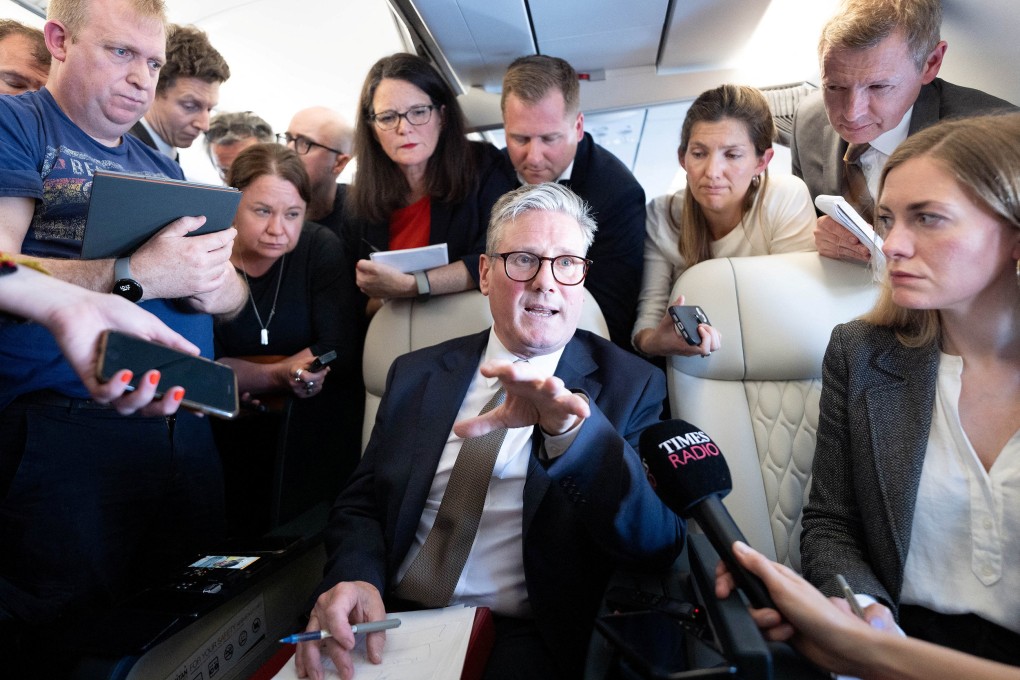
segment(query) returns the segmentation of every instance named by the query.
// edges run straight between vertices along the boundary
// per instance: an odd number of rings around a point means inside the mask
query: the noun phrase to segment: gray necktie
[[[475,537],[495,462],[507,432],[506,428],[499,428],[482,436],[464,440],[455,462],[434,523],[421,549],[414,559],[394,592],[397,597],[433,608],[449,605]],[[505,390],[502,386],[478,414],[486,414],[505,400]]]
[[[862,144],[850,144],[844,156],[844,170],[842,195],[855,209],[868,224],[874,224],[874,201],[869,189],[866,177],[859,161],[862,154],[871,147],[868,143]]]

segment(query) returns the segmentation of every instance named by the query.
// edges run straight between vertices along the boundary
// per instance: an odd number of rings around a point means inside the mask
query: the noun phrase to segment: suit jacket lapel
[[[897,572],[901,573],[908,549],[917,492],[930,430],[938,362],[936,346],[912,350],[898,344],[875,358],[875,366],[887,374],[888,380],[876,379],[865,395],[872,459],[879,485],[874,498],[883,507],[861,508],[864,513],[882,511],[900,561]],[[892,409],[891,404],[904,405]]]
[[[826,149],[832,149],[832,156],[823,162],[821,170],[824,176],[823,185],[833,187],[837,195],[841,190],[844,173],[844,157],[848,148],[848,143],[840,137],[832,127],[827,123],[824,130],[821,148]]]
[[[159,150],[154,140],[140,120],[139,119],[128,132],[153,149]]]

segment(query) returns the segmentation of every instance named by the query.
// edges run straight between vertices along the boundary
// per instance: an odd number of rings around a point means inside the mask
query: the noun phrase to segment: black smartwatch
[[[114,274],[115,281],[112,292],[132,302],[137,302],[142,298],[143,290],[140,284],[132,277],[130,269],[130,257],[123,257],[116,260]]]
[[[426,301],[430,298],[431,292],[430,283],[426,271],[415,271],[413,274],[416,281],[418,292],[417,300]]]

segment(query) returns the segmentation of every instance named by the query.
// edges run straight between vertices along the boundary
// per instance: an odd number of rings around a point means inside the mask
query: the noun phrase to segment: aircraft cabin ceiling
[[[566,58],[586,79],[582,84],[582,104],[586,111],[617,109],[693,98],[705,89],[726,81],[747,82],[761,86],[802,82],[817,75],[815,45],[819,27],[835,8],[835,0],[662,0],[599,1],[525,0],[390,0],[396,11],[406,19],[416,40],[455,78],[469,98],[485,99],[482,93],[498,94],[505,67],[518,55],[539,53]],[[483,128],[498,124],[498,112],[486,116],[482,108],[468,108],[473,122]],[[804,29],[779,30],[794,15]]]

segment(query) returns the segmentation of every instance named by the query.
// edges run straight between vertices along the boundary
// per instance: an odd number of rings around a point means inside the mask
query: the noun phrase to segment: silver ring
[[[301,378],[302,374],[303,374],[304,370],[303,368],[299,368],[294,372],[294,377],[295,381],[299,382],[303,382]]]
[[[314,388],[316,384],[315,381],[309,381],[305,383],[305,386],[308,391],[310,391]]]
[[[701,358],[706,359],[704,358],[708,358],[711,354],[711,352],[709,352],[706,354],[701,355]]]

